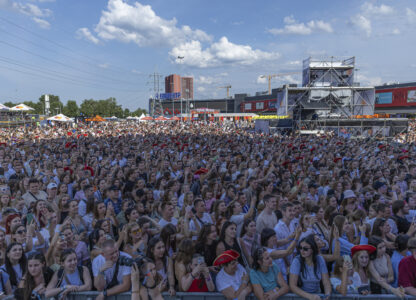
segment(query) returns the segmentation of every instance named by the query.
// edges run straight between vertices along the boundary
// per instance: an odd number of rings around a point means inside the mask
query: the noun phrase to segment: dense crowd
[[[416,294],[416,147],[413,143],[391,144],[369,139],[346,139],[333,136],[265,135],[254,132],[252,127],[200,122],[189,123],[125,123],[121,122],[78,126],[74,128],[61,127],[4,129],[0,132],[0,290],[2,296],[14,294],[17,299],[35,299],[41,297],[65,297],[68,293],[96,290],[99,300],[115,294],[131,291],[132,299],[163,299],[162,292],[220,292],[228,299],[244,299],[252,293],[259,299],[271,300],[290,292],[311,300],[328,299],[331,294],[393,294],[399,297]]]

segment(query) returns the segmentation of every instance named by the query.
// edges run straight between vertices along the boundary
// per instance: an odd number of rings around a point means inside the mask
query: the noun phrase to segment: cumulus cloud
[[[99,43],[99,39],[92,34],[89,29],[84,27],[85,28],[79,28],[76,32],[76,38],[81,39],[83,39],[91,42],[95,44],[97,44]]]
[[[256,49],[252,49],[252,47],[247,45],[240,45],[229,42],[226,37],[222,37],[218,42],[213,43],[205,49],[203,49],[201,42],[195,40],[175,46],[169,53],[176,63],[180,63],[178,56],[183,56],[183,63],[189,66],[201,68],[214,67],[227,64],[246,65],[251,65],[258,62],[274,60],[279,58],[280,54],[276,52],[267,52]]]
[[[46,20],[35,17],[32,18],[34,22],[38,24],[41,28],[45,29],[49,29],[50,27],[50,23],[47,21]]]
[[[358,83],[359,81],[363,87],[365,85],[373,86],[377,86],[383,84],[383,81],[381,77],[377,77],[368,76],[362,73],[358,73],[357,76]]]
[[[283,28],[276,28],[268,29],[268,33],[269,32],[274,35],[290,34],[299,35],[309,35],[316,32],[323,32],[332,33],[333,31],[332,27],[330,23],[319,20],[312,20],[306,23],[300,23],[295,20],[293,16],[286,16],[283,21],[284,21],[285,25]]]
[[[267,78],[262,75],[259,75],[256,80],[256,83],[259,84],[264,84],[268,82]]]
[[[379,6],[373,4],[369,2],[365,2],[361,7],[362,10],[365,15],[383,15],[381,16],[389,15],[393,13],[394,13],[394,8],[390,6],[383,4],[382,4]]]
[[[98,24],[95,29],[99,37],[105,40],[117,40],[125,42],[133,42],[141,47],[150,46],[171,46],[191,40],[206,41],[210,41],[211,37],[203,31],[198,29],[194,30],[187,26],[178,27],[176,19],[167,20],[160,17],[154,12],[150,5],[143,5],[137,2],[132,5],[121,0],[108,0],[107,10],[103,11]]]
[[[364,16],[360,14],[351,17],[350,22],[352,25],[360,31],[365,33],[366,36],[369,37],[371,36],[372,28],[371,21],[367,18]]]
[[[409,8],[406,8],[406,13],[407,19],[409,23],[416,23],[416,12],[413,10]]]
[[[52,11],[49,9],[43,9],[34,4],[30,3],[26,3],[26,4],[21,3],[13,2],[13,8],[20,12],[20,13],[33,17],[42,18],[49,17],[52,15]]]

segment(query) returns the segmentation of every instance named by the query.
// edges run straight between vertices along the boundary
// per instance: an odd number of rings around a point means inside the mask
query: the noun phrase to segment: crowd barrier
[[[181,293],[177,292],[175,296],[170,297],[168,293],[163,293],[163,298],[169,300],[222,300],[226,298],[220,293]],[[397,297],[393,295],[369,295],[365,296],[359,295],[350,295],[344,296],[336,294],[331,296],[331,299],[343,300],[341,299],[350,300],[390,300],[397,299]],[[98,293],[96,292],[85,292],[83,293],[75,293],[67,295],[67,300],[94,300]],[[115,296],[107,297],[108,300],[131,300],[131,293],[124,293]],[[278,299],[287,300],[300,300],[304,298],[302,298],[294,294],[286,294]],[[253,300],[257,299],[253,294],[245,299],[249,300]],[[407,297],[407,299],[416,299],[416,298],[412,297]]]

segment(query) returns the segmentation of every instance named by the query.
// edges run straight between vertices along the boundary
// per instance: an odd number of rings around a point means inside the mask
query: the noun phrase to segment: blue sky
[[[149,75],[156,71],[164,76],[175,73],[194,77],[195,98],[224,97],[226,91],[217,87],[232,84],[231,93],[253,93],[267,89],[267,83],[260,75],[301,71],[301,61],[307,57],[356,56],[359,81],[366,85],[381,84],[387,82],[401,82],[416,81],[415,41],[416,25],[416,2],[412,0],[356,1],[230,1],[174,0],[168,1],[92,0],[0,0],[0,102],[36,100],[44,93],[59,95],[64,103],[68,100],[101,99],[115,96],[119,103],[130,109],[146,108],[153,84]],[[274,80],[271,86],[276,87],[284,83],[299,83],[301,74],[291,74]],[[161,88],[165,87],[161,79]]]

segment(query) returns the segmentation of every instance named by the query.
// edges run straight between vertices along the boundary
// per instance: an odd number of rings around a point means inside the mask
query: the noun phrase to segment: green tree
[[[140,117],[143,114],[147,114],[147,111],[145,109],[139,108],[137,109],[131,113],[132,116],[136,116]]]
[[[68,100],[66,104],[63,109],[63,114],[69,117],[75,117],[79,115],[80,111],[80,110],[75,100]]]

